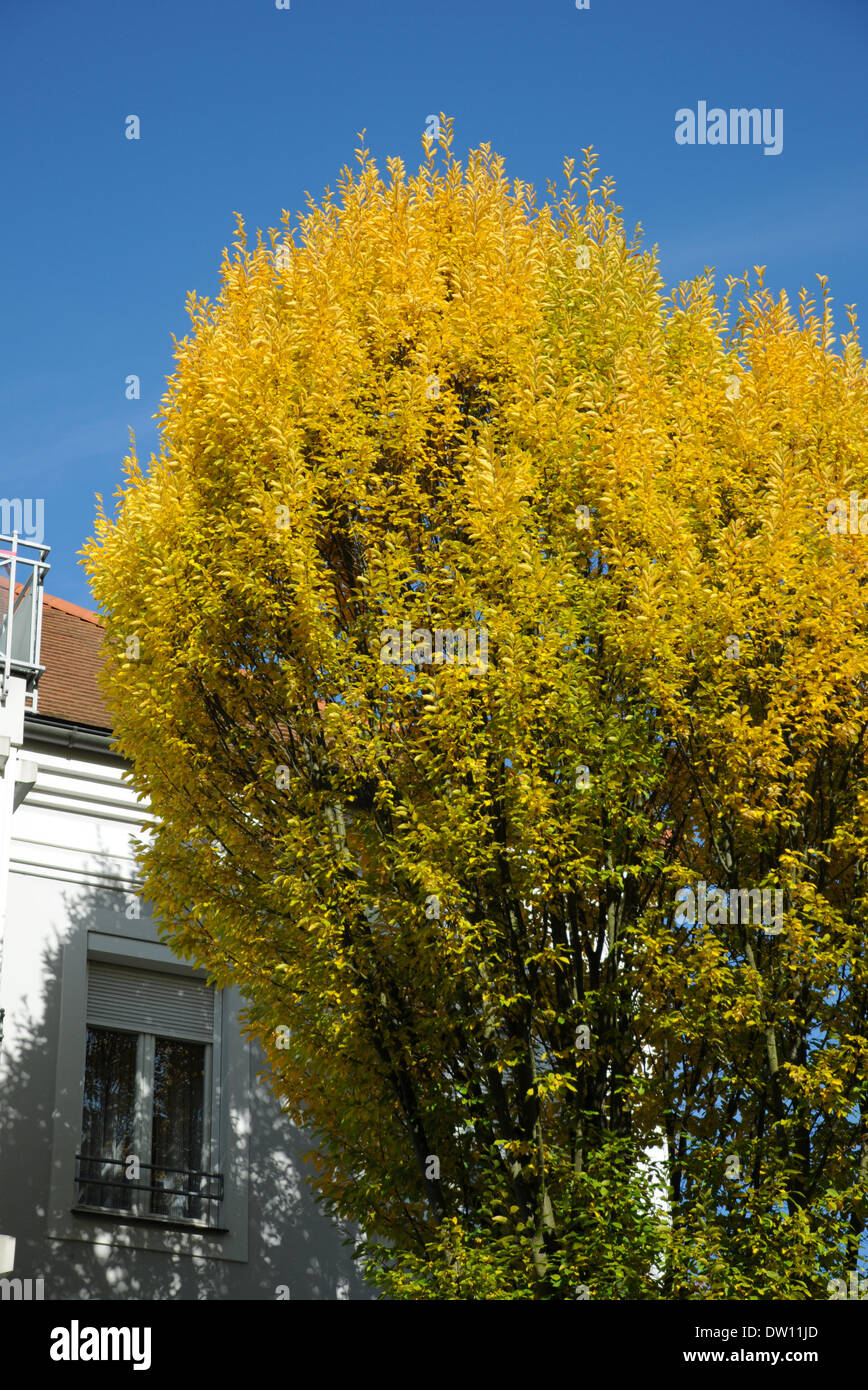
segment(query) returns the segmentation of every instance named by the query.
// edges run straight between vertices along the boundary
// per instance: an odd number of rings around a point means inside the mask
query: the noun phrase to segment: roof
[[[103,663],[101,651],[104,633],[100,614],[45,593],[43,599],[40,663],[45,669],[38,684],[38,716],[57,719],[100,730],[111,730],[111,720],[97,683],[97,674]]]
[[[97,682],[97,676],[103,664],[102,647],[104,635],[103,621],[100,614],[43,592],[43,600],[40,663],[45,669],[38,684],[38,711],[31,717],[58,720],[96,730],[111,732],[111,719]],[[321,712],[326,702],[321,698],[316,701]]]

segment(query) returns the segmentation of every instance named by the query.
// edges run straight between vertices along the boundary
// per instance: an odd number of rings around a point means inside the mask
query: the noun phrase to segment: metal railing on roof
[[[42,621],[42,604],[45,576],[50,567],[47,560],[51,547],[20,538],[14,530],[10,535],[0,533],[0,704],[5,704],[12,675],[24,676],[30,711],[36,712],[38,681],[44,669],[40,664]]]

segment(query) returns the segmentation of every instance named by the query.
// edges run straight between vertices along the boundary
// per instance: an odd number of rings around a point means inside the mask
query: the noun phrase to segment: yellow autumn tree
[[[865,697],[864,538],[841,532],[841,500],[866,487],[866,374],[854,328],[837,342],[825,280],[821,312],[803,296],[799,320],[757,280],[730,281],[720,302],[710,273],[667,294],[652,254],[626,239],[619,208],[590,151],[543,206],[486,145],[458,162],[448,120],[413,178],[392,158],[384,178],[367,149],[307,213],[249,247],[240,226],[216,302],[195,298],[161,415],[162,449],[144,471],[132,451],[114,519],[100,510],[85,561],[108,628],[105,690],[136,789],[149,799],[157,824],[140,851],[144,883],[174,947],[249,999],[249,1029],[267,1051],[275,1093],[311,1132],[317,1185],[329,1207],[362,1226],[367,1273],[391,1296],[501,1299],[817,1297],[857,1262],[868,1209]]]

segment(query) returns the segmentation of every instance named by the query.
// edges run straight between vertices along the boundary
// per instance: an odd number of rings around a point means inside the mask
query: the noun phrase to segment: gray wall
[[[82,1056],[61,1056],[61,990],[66,960],[80,951],[89,931],[151,935],[148,925],[124,923],[123,897],[116,892],[13,872],[10,882],[7,957],[13,989],[7,995],[6,1035],[0,1060],[0,1232],[17,1237],[14,1277],[45,1280],[45,1300],[128,1299],[276,1299],[279,1285],[288,1286],[292,1300],[370,1299],[374,1296],[359,1278],[341,1229],[322,1212],[304,1178],[310,1171],[300,1157],[312,1145],[309,1137],[280,1113],[279,1103],[256,1077],[265,1065],[261,1054],[252,1044],[244,1062],[249,1065],[249,1167],[246,1259],[219,1259],[50,1238],[52,1152],[56,1142],[55,1094],[59,1075],[80,1076]],[[60,1095],[60,1112],[80,1114],[80,1098]]]

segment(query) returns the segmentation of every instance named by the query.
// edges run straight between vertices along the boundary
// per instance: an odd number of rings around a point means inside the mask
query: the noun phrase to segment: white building
[[[0,1296],[54,1299],[303,1299],[368,1298],[340,1229],[321,1212],[303,1178],[310,1139],[291,1123],[260,1079],[266,1060],[240,1033],[238,990],[217,991],[159,941],[156,923],[140,898],[130,839],[141,831],[143,810],[122,780],[124,762],[112,752],[108,716],[96,684],[102,634],[98,615],[43,593],[48,549],[0,536],[0,1011]]]

